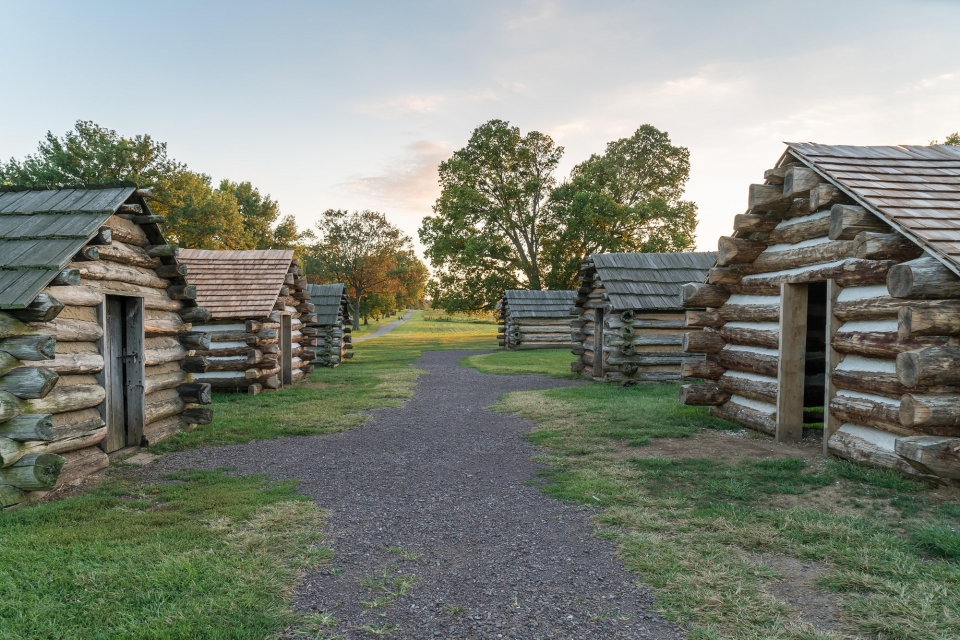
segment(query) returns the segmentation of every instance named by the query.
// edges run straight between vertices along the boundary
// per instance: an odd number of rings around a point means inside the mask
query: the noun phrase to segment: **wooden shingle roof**
[[[308,283],[307,290],[311,296],[311,301],[315,306],[315,312],[317,316],[316,324],[325,325],[332,325],[336,323],[341,312],[345,323],[349,315],[343,297],[344,287],[342,283],[320,285]]]
[[[817,171],[860,204],[870,210],[913,241],[925,248],[948,267],[960,275],[960,147],[943,145],[925,146],[838,146],[807,143],[788,143],[790,153]]]
[[[210,312],[213,319],[242,319],[267,317],[272,311],[295,253],[291,250],[210,250],[180,249],[179,261],[188,267],[187,281],[198,289],[196,303]]]
[[[506,304],[507,313],[512,317],[522,317],[559,318],[572,317],[571,310],[576,297],[576,291],[560,290],[505,290],[501,305]]]
[[[101,188],[74,188],[50,190],[21,190],[0,192],[0,309],[22,309],[29,305],[36,297],[71,261],[75,254],[89,242],[102,226],[135,191],[133,186]]]
[[[688,253],[615,253],[595,254],[588,259],[596,268],[605,289],[605,296],[614,310],[640,309],[681,310],[679,299],[680,287],[685,283],[702,281],[710,268],[715,265],[717,252],[692,252]]]

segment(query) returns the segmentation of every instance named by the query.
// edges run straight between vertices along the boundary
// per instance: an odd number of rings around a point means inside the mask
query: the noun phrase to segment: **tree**
[[[420,263],[413,254],[411,239],[389,222],[383,214],[371,211],[353,212],[331,209],[324,212],[318,224],[319,240],[310,250],[306,262],[308,275],[312,280],[344,282],[352,299],[354,328],[358,330],[361,311],[361,301],[372,295],[395,295],[402,290],[409,290],[410,286],[403,283],[420,268],[411,262]],[[423,277],[419,286],[422,291],[426,268],[421,264]]]
[[[235,198],[231,193],[212,189],[210,176],[187,171],[178,175],[167,184],[166,221],[164,232],[169,240],[183,247],[199,249],[243,249],[248,248],[245,236],[242,216]]]
[[[493,309],[504,288],[572,288],[582,260],[594,253],[616,251],[682,251],[692,247],[696,221],[696,204],[681,199],[690,170],[688,149],[672,145],[667,134],[645,124],[633,136],[609,143],[604,155],[594,155],[574,168],[569,179],[557,186],[553,173],[564,151],[547,136],[533,131],[523,137],[518,129],[503,121],[493,120],[476,128],[466,146],[440,165],[441,194],[419,232],[437,276],[427,285],[434,305],[449,312]]]
[[[491,120],[474,130],[467,144],[439,167],[441,194],[433,208],[434,215],[425,218],[419,232],[421,240],[427,247],[426,255],[439,272],[438,281],[431,288],[436,304],[443,307],[480,308],[495,304],[493,294],[487,287],[494,283],[520,288],[540,289],[542,284],[541,266],[539,262],[544,206],[556,182],[553,173],[563,153],[550,137],[535,131],[523,136],[518,128],[500,120]]]
[[[129,181],[155,192],[150,204],[152,211],[167,217],[165,232],[169,240],[190,248],[219,249],[292,248],[302,253],[304,243],[313,237],[312,232],[298,233],[295,221],[290,215],[280,219],[279,204],[268,196],[264,197],[248,182],[237,183],[225,180],[214,190],[210,176],[188,170],[186,165],[169,157],[166,143],[156,141],[147,134],[127,137],[88,121],[79,121],[61,139],[48,132],[34,155],[0,164],[0,184],[55,187]]]
[[[570,178],[552,191],[545,235],[543,260],[547,274],[546,283],[549,288],[576,289],[576,279],[581,263],[592,254],[610,252],[677,252],[692,249],[697,222],[695,203],[681,200],[690,171],[689,150],[672,145],[667,134],[650,125],[643,125],[632,136],[609,143],[603,156],[595,154],[572,170]]]
[[[956,146],[960,146],[960,132],[955,132],[948,135],[942,144],[947,145]]]

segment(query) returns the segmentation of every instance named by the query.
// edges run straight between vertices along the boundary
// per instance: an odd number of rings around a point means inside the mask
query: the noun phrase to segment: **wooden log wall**
[[[680,312],[634,309],[615,309],[603,300],[604,286],[593,265],[585,265],[580,276],[581,283],[573,310],[577,317],[569,323],[573,345],[572,352],[577,358],[571,365],[571,370],[589,378],[594,378],[594,364],[598,357],[602,362],[602,381],[628,386],[636,384],[655,383],[680,380],[682,366],[705,360],[701,354],[688,355],[683,350],[683,340],[686,332],[684,314]],[[601,351],[596,353],[596,331],[601,331]],[[603,321],[600,327],[595,321],[598,308],[603,310]]]
[[[687,325],[714,336],[708,339],[691,334],[686,341],[689,352],[704,354],[705,362],[685,365],[684,378],[705,380],[703,388],[686,387],[680,396],[690,404],[710,405],[714,415],[772,434],[777,426],[780,285],[835,281],[837,296],[830,304],[834,333],[828,337],[826,396],[805,398],[804,407],[826,405],[825,451],[855,461],[893,468],[905,473],[948,477],[952,467],[960,479],[960,320],[960,277],[818,175],[788,155],[784,165],[768,172],[765,185],[751,185],[748,214],[736,217],[734,237],[721,239],[719,266],[711,270],[706,282],[686,285],[683,296],[686,307],[710,303],[708,309],[687,311]],[[954,467],[941,461],[944,455],[957,461]],[[933,450],[941,463],[929,465]],[[954,439],[946,444],[923,439]]]
[[[99,375],[104,369],[104,357],[99,346],[105,333],[97,311],[108,294],[142,297],[144,304],[144,390],[145,424],[142,444],[151,444],[193,425],[201,418],[188,414],[191,409],[204,417],[209,410],[197,408],[209,402],[209,388],[192,383],[192,376],[180,366],[192,357],[193,330],[190,320],[204,320],[204,310],[185,304],[192,294],[183,284],[182,269],[169,255],[164,262],[150,253],[167,251],[166,245],[153,245],[160,236],[158,228],[146,230],[131,219],[138,213],[113,215],[104,227],[113,233],[102,233],[86,248],[97,247],[97,253],[81,251],[77,258],[25,311],[0,312],[0,507],[8,507],[26,499],[30,492],[44,492],[74,483],[108,466],[109,457],[100,447],[108,433],[102,412],[106,392]],[[167,272],[173,280],[156,275]]]
[[[313,320],[314,305],[310,302],[303,273],[296,261],[292,261],[284,285],[273,309],[268,316],[260,318],[237,318],[217,319],[197,329],[205,338],[204,345],[182,364],[190,372],[195,363],[199,370],[193,374],[197,381],[210,384],[214,390],[229,391],[242,391],[255,396],[265,390],[276,390],[282,387],[281,316],[291,315],[292,341],[292,377],[295,384],[313,371],[314,349],[318,341],[314,331],[307,329],[303,320]]]
[[[314,340],[312,348],[314,357],[309,363],[314,366],[333,367],[338,366],[345,360],[353,357],[352,333],[351,318],[349,314],[349,298],[345,288],[338,308],[336,321],[332,324],[306,323],[306,328],[302,330],[305,336]]]
[[[499,315],[498,338],[498,345],[510,350],[555,349],[572,348],[570,316],[560,318],[552,317],[519,317],[510,313],[505,300],[501,304]]]

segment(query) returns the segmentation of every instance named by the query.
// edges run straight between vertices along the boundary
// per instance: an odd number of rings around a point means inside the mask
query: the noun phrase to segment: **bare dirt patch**
[[[798,443],[778,443],[771,437],[744,430],[740,431],[703,431],[689,438],[664,438],[654,440],[651,444],[639,447],[622,447],[620,453],[621,457],[643,458],[660,457],[675,459],[704,458],[716,458],[732,464],[744,459],[759,460],[790,458],[799,458],[809,462],[822,459],[820,442],[805,440]]]
[[[752,562],[772,568],[778,573],[779,579],[766,582],[763,590],[790,606],[800,620],[821,631],[837,631],[842,624],[842,609],[838,606],[836,596],[820,590],[815,585],[816,581],[831,568],[825,563],[800,560],[792,557],[775,554],[747,554],[747,558]]]

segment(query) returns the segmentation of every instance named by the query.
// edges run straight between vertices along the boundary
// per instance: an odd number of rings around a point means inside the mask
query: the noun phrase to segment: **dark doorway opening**
[[[807,323],[805,346],[804,411],[803,421],[805,427],[823,428],[824,409],[827,338],[827,282],[817,282],[808,284]]]
[[[143,300],[138,298],[107,295],[101,309],[101,325],[104,332],[101,342],[104,367],[101,377],[105,393],[101,414],[107,428],[107,434],[100,447],[108,453],[122,448],[141,444],[145,419],[144,392],[144,347]]]

